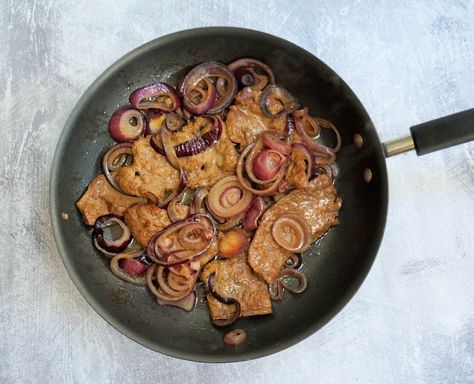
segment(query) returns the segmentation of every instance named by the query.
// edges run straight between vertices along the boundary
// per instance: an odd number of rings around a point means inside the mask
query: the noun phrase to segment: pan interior
[[[367,114],[360,102],[342,79],[323,63],[304,50],[284,40],[259,32],[234,28],[205,28],[180,32],[157,39],[131,52],[105,71],[86,92],[74,109],[63,131],[56,150],[51,179],[51,215],[55,237],[65,265],[71,277],[85,298],[100,315],[121,332],[145,346],[168,355],[191,360],[215,362],[247,360],[279,351],[299,341],[319,329],[336,314],[353,295],[369,271],[382,238],[387,208],[387,181],[385,163],[378,138]],[[307,252],[304,258],[309,285],[302,295],[286,295],[283,301],[274,305],[274,314],[257,318],[240,319],[236,325],[248,332],[247,342],[231,349],[223,344],[222,337],[227,330],[212,327],[206,305],[201,304],[189,314],[177,308],[157,306],[145,288],[135,287],[116,278],[108,269],[107,260],[95,251],[90,239],[90,232],[84,225],[75,204],[93,177],[100,172],[100,158],[113,142],[107,132],[108,119],[117,106],[127,105],[130,90],[157,81],[164,81],[174,85],[193,65],[210,60],[227,63],[239,57],[254,57],[268,63],[274,71],[278,83],[289,89],[312,114],[331,120],[342,133],[343,147],[337,156],[341,172],[335,186],[343,200],[339,226],[331,230]],[[366,167],[371,169],[373,177],[370,183],[364,182],[362,175]],[[365,145],[359,149],[353,142],[355,132],[362,136]],[[62,212],[68,213],[68,221],[62,218]]]

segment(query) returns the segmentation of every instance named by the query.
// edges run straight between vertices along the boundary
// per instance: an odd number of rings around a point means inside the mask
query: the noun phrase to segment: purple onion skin
[[[179,97],[175,89],[171,86],[165,83],[156,83],[145,86],[134,91],[130,96],[129,101],[135,108],[140,109],[157,109],[169,112],[173,111],[180,107],[181,107],[181,102]],[[148,99],[155,97],[156,98],[161,96],[167,96],[171,98],[173,102],[171,107],[157,101],[152,101]]]
[[[209,290],[214,297],[219,301],[226,305],[235,304],[239,302],[237,300],[233,298],[225,297],[218,293],[215,287],[215,272],[214,272],[209,275],[207,283],[208,285]]]
[[[114,112],[109,121],[108,128],[110,134],[116,141],[123,142],[133,142],[144,134],[146,123],[142,113],[136,109],[125,107],[119,109]],[[136,119],[136,124],[134,127],[130,122],[131,117]],[[131,116],[127,118],[123,116],[127,114]]]
[[[239,91],[240,90],[248,86],[250,86],[251,87],[254,83],[254,79],[252,73],[246,69],[241,68],[243,69],[239,69],[234,72],[234,75],[237,81],[238,87]]]
[[[104,248],[108,252],[115,253],[119,253],[123,251],[130,244],[132,240],[131,234],[126,238],[118,245],[112,245],[107,242],[104,237],[104,228],[108,225],[110,221],[115,220],[121,221],[125,225],[122,217],[113,214],[110,214],[98,217],[94,225],[94,229],[92,235],[96,240],[100,247]]]
[[[236,321],[239,317],[241,312],[241,306],[238,300],[234,298],[224,297],[218,293],[215,287],[215,271],[208,276],[207,284],[209,291],[213,297],[222,303],[227,305],[234,304],[236,308],[235,312],[231,318],[224,320],[213,320],[213,324],[217,326],[222,327],[230,325]]]
[[[243,220],[243,224],[245,231],[250,232],[256,230],[258,226],[258,221],[262,215],[266,208],[266,205],[264,199],[258,195],[252,202],[250,206],[246,212]]]
[[[216,123],[212,129],[201,136],[194,138],[190,140],[174,146],[175,154],[176,152],[177,157],[185,157],[195,155],[204,151],[216,144],[219,140],[221,136],[222,132],[222,126],[219,119],[215,119]],[[155,151],[164,156],[165,156],[165,152],[163,148],[158,145],[154,139],[150,140],[150,144]]]

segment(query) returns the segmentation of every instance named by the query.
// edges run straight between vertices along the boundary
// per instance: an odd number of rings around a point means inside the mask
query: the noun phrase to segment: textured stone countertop
[[[387,160],[391,199],[385,237],[372,271],[352,301],[324,328],[301,343],[275,355],[244,363],[214,365],[181,361],[148,350],[119,333],[94,312],[74,286],[61,261],[52,236],[48,210],[48,185],[53,153],[63,125],[77,100],[93,80],[118,58],[139,45],[167,33],[198,26],[225,25],[246,27],[265,31],[287,39],[312,52],[340,74],[360,98],[372,118],[383,141],[406,134],[409,126],[474,106],[474,1],[371,1],[367,0],[307,1],[141,1],[118,1],[0,0],[0,241],[2,265],[0,271],[0,383],[135,383],[144,382],[177,383],[197,382],[204,383],[474,383],[474,142],[418,158],[413,152]]]

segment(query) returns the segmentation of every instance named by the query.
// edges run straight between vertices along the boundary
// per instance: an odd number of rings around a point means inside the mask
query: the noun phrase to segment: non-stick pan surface
[[[234,28],[202,28],[175,33],[150,42],[126,55],[108,69],[93,83],[74,108],[58,142],[51,177],[50,207],[54,233],[62,259],[72,279],[84,297],[101,316],[118,330],[132,339],[158,352],[185,359],[212,362],[226,362],[252,359],[279,351],[296,343],[321,328],[349,301],[365,278],[373,262],[382,238],[387,210],[387,176],[382,148],[371,121],[361,103],[343,80],[332,70],[308,52],[287,41],[260,32]],[[301,295],[287,294],[282,302],[275,303],[273,315],[240,319],[234,326],[247,330],[247,341],[236,348],[223,345],[222,336],[229,329],[220,329],[211,325],[206,303],[200,303],[191,314],[172,307],[158,306],[146,289],[133,286],[115,277],[108,268],[108,261],[95,251],[90,239],[90,231],[85,226],[75,204],[90,182],[100,171],[100,158],[113,143],[107,131],[107,122],[111,114],[118,106],[127,104],[130,90],[157,81],[174,83],[195,64],[211,60],[227,63],[239,57],[254,57],[268,63],[274,71],[278,83],[290,90],[311,113],[332,121],[340,130],[343,143],[337,162],[341,171],[335,185],[344,203],[339,216],[340,225],[332,229],[304,255],[304,269],[308,279],[308,289]],[[353,143],[355,133],[362,135],[364,145],[360,149]],[[373,174],[371,183],[365,183],[362,175],[367,167]],[[62,213],[68,213],[68,220],[64,219]]]

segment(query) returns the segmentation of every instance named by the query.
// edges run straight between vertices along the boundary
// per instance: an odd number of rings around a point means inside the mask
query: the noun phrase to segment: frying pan
[[[331,69],[311,54],[292,43],[270,35],[246,29],[214,27],[182,31],[154,40],[130,52],[105,71],[90,87],[75,106],[61,134],[54,157],[50,185],[50,211],[55,239],[67,271],[83,296],[102,317],[123,334],[153,350],[182,359],[210,362],[228,362],[252,359],[279,351],[296,343],[321,328],[351,299],[368,273],[376,255],[383,236],[388,204],[388,190],[385,157],[414,148],[421,154],[474,139],[474,109],[411,128],[411,135],[382,145],[367,112],[346,83]],[[290,90],[311,113],[329,120],[338,127],[342,136],[342,148],[338,154],[337,162],[341,171],[335,185],[344,203],[339,215],[340,225],[332,229],[304,255],[304,269],[309,281],[306,291],[299,295],[286,295],[283,301],[274,304],[274,314],[265,316],[239,319],[235,327],[247,330],[247,341],[240,346],[230,347],[223,344],[223,335],[229,328],[220,329],[211,325],[206,303],[199,303],[191,314],[174,307],[158,306],[145,288],[133,286],[115,277],[108,268],[108,261],[94,250],[90,236],[75,205],[89,183],[100,171],[100,158],[113,143],[107,132],[107,123],[111,114],[118,106],[127,104],[130,90],[157,81],[165,81],[174,84],[195,64],[212,60],[227,63],[240,57],[254,57],[268,63],[274,71],[278,83]],[[356,145],[353,137],[360,134]]]

